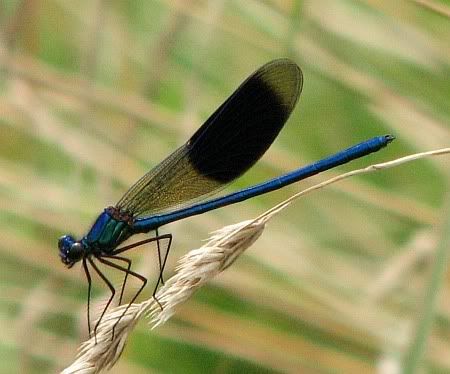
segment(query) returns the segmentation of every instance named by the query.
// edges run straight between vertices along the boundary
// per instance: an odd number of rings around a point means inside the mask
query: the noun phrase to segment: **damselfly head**
[[[77,262],[82,259],[85,250],[83,245],[80,241],[76,241],[71,235],[64,235],[58,240],[59,254],[62,262],[70,268]]]

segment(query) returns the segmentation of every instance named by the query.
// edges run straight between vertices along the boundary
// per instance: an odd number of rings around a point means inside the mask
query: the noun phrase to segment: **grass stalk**
[[[445,276],[448,270],[448,265],[450,249],[450,195],[447,193],[447,199],[443,213],[443,218],[440,239],[436,249],[435,258],[428,286],[425,289],[425,293],[422,307],[419,311],[419,316],[414,337],[404,360],[404,368],[403,372],[406,374],[414,374],[420,370],[427,347],[428,338],[432,332],[433,324],[437,311],[439,301],[439,297],[445,284]]]

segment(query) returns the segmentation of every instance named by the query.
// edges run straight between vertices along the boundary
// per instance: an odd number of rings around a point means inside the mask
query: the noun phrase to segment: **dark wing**
[[[136,216],[146,216],[179,208],[209,195],[243,174],[262,156],[275,139],[294,108],[301,91],[303,80],[300,68],[290,60],[280,59],[268,63],[252,74],[208,119],[185,144],[137,181],[118,202],[117,207],[126,210]]]

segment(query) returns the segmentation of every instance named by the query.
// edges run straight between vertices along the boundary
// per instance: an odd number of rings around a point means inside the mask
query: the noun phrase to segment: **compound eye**
[[[75,242],[75,239],[70,235],[63,235],[58,241],[58,246],[60,250],[69,250]]]
[[[72,264],[77,262],[82,259],[85,250],[82,244],[78,241],[74,243],[73,243],[70,248],[68,252],[67,250],[66,257],[67,261],[71,263]]]
[[[74,257],[79,257],[80,253],[81,255],[83,251],[83,247],[81,243],[79,242],[75,242],[71,247],[71,252]]]

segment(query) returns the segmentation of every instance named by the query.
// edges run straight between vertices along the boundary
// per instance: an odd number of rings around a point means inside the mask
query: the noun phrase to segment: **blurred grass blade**
[[[416,330],[410,348],[405,357],[404,366],[404,374],[413,374],[420,371],[422,363],[433,326],[433,323],[436,319],[438,305],[440,300],[439,297],[443,295],[443,289],[446,285],[446,274],[448,274],[450,247],[450,194],[447,194],[447,200],[443,212],[443,216],[440,239],[435,254],[433,267],[428,286],[425,289],[422,308],[418,312],[418,322],[416,326]]]

